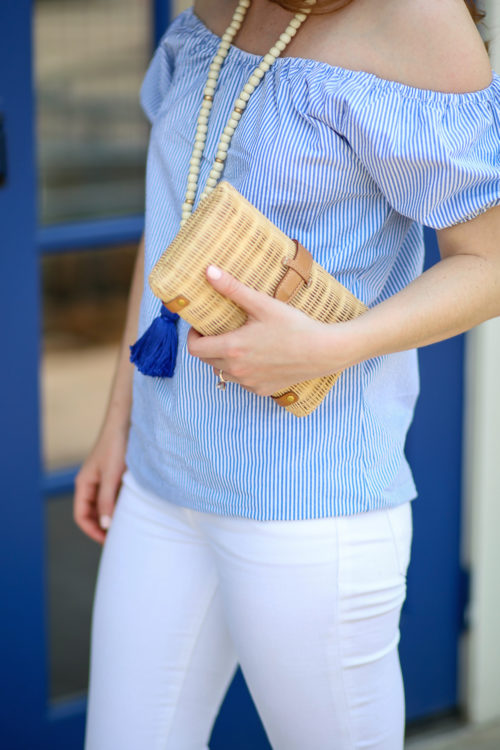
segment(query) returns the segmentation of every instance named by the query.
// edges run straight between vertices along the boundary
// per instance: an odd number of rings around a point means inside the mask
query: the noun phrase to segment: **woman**
[[[199,110],[210,65],[236,8],[235,0],[199,0],[170,24],[151,62],[141,90],[142,105],[152,124],[148,163],[145,236],[139,248],[123,341],[107,413],[96,445],[77,476],[73,517],[83,531],[103,546],[93,612],[86,750],[206,748],[214,720],[239,663],[274,750],[402,749],[404,733],[404,693],[397,648],[412,534],[411,502],[418,495],[403,450],[418,391],[416,348],[450,337],[500,313],[500,79],[492,67],[463,0],[362,0],[317,2],[249,98],[230,143],[222,175],[287,234],[299,240],[323,266],[369,306],[367,313],[350,322],[326,326],[224,274],[206,277],[215,289],[247,310],[247,323],[228,335],[203,337],[179,318],[177,360],[171,377],[149,377],[131,367],[128,348],[148,327],[161,308],[147,284],[147,274],[179,229]],[[196,187],[198,200],[217,153],[217,144],[240,90],[301,6],[294,1],[242,0],[239,32],[220,67]],[[290,384],[340,370],[344,371],[319,408],[299,420],[268,397]],[[423,273],[423,224],[436,228],[442,260]],[[225,390],[216,389],[216,375],[229,382]]]

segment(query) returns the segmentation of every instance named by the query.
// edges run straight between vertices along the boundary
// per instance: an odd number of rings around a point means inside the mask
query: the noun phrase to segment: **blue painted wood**
[[[56,496],[65,495],[72,493],[74,489],[74,480],[80,466],[73,466],[45,473],[42,477],[40,490],[48,500]]]
[[[8,166],[7,160],[6,139],[6,135],[4,127],[4,118],[2,113],[0,111],[0,188],[5,184],[7,180]]]
[[[153,14],[152,37],[153,50],[157,46],[172,17],[172,2],[169,0],[153,0]]]
[[[35,153],[32,57],[32,0],[4,0],[0,5],[0,110],[2,114],[8,172],[0,187],[0,312],[3,323],[3,351],[0,379],[2,402],[0,469],[2,478],[2,523],[5,530],[0,548],[1,651],[2,677],[0,681],[0,746],[15,750],[70,750],[82,747],[86,700],[66,701],[50,705],[49,692],[45,512],[42,493],[65,489],[70,478],[71,470],[43,478],[41,464],[39,410],[40,291],[38,246],[45,252],[137,240],[142,232],[143,218],[139,217],[37,231]]]
[[[38,373],[40,298],[38,275],[38,259],[35,248],[36,196],[32,94],[31,21],[31,0],[4,0],[0,5],[0,109],[5,115],[4,125],[9,168],[6,181],[0,189],[0,318],[2,322],[2,355],[0,371],[1,415],[0,474],[2,478],[2,542],[0,546],[1,655],[0,706],[0,724],[1,744],[10,750],[38,747],[44,718],[47,682],[44,566],[45,556],[44,511],[39,488],[40,467]]]
[[[223,706],[215,723],[209,743],[210,750],[255,750],[272,750],[267,738],[265,731],[247,688],[241,670],[238,668],[233,681],[226,696]]]
[[[460,568],[461,488],[463,388],[464,335],[460,335],[419,350],[421,377],[421,392],[407,442],[407,452],[415,477],[419,496],[414,502],[414,540],[408,580],[408,594],[402,618],[401,660],[407,688],[407,712],[410,719],[445,712],[457,706],[458,639],[462,618],[462,578]],[[438,261],[439,255],[435,231],[425,229],[427,267]]]
[[[37,243],[39,251],[45,254],[50,254],[115,245],[138,242],[142,234],[144,225],[144,216],[132,216],[105,220],[53,225],[39,228],[37,232]]]
[[[85,728],[85,720],[87,703],[86,696],[57,701],[47,710],[43,750],[82,750]]]

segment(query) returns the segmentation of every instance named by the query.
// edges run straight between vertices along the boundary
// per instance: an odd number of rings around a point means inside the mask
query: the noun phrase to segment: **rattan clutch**
[[[344,321],[360,315],[368,308],[311,257],[309,252],[296,240],[291,239],[226,181],[222,180],[209,195],[202,200],[184,224],[151,271],[149,281],[152,290],[170,311],[177,313],[203,335],[217,335],[239,328],[246,320],[246,313],[232,301],[215,291],[205,277],[206,266],[212,263],[225,270],[246,285],[284,301],[315,319],[327,323]],[[277,392],[271,396],[278,404],[297,416],[306,416],[318,407],[341,373],[330,375],[304,381]]]

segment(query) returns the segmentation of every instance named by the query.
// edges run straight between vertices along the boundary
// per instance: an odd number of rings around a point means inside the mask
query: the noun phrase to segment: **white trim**
[[[460,685],[461,701],[470,722],[483,722],[500,717],[500,443],[500,389],[498,383],[500,368],[500,317],[480,325],[466,334],[464,434],[463,561],[471,570],[471,604],[469,614],[469,632],[462,639],[460,646],[461,662]],[[484,0],[482,6],[487,12],[484,36],[490,39],[490,53],[493,69],[500,70],[500,3],[496,0]]]
[[[500,3],[496,0],[484,0],[481,7],[485,9],[487,14],[486,18],[487,26],[485,33],[486,37],[491,39],[489,51],[493,68],[498,72],[500,64]]]
[[[464,475],[464,560],[470,568],[472,577],[471,604],[469,615],[470,629],[462,644],[463,668],[463,688],[461,692],[468,718],[472,721],[485,721],[500,716],[500,574],[500,391],[498,385],[498,374],[500,366],[500,317],[481,325],[467,334],[466,347],[465,448]]]

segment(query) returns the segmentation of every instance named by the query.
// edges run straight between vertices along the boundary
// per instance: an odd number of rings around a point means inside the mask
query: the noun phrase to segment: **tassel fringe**
[[[162,304],[161,315],[154,319],[150,326],[144,333],[130,348],[130,360],[142,374],[155,377],[171,377],[174,372],[178,345],[177,322],[179,315],[171,312]]]

